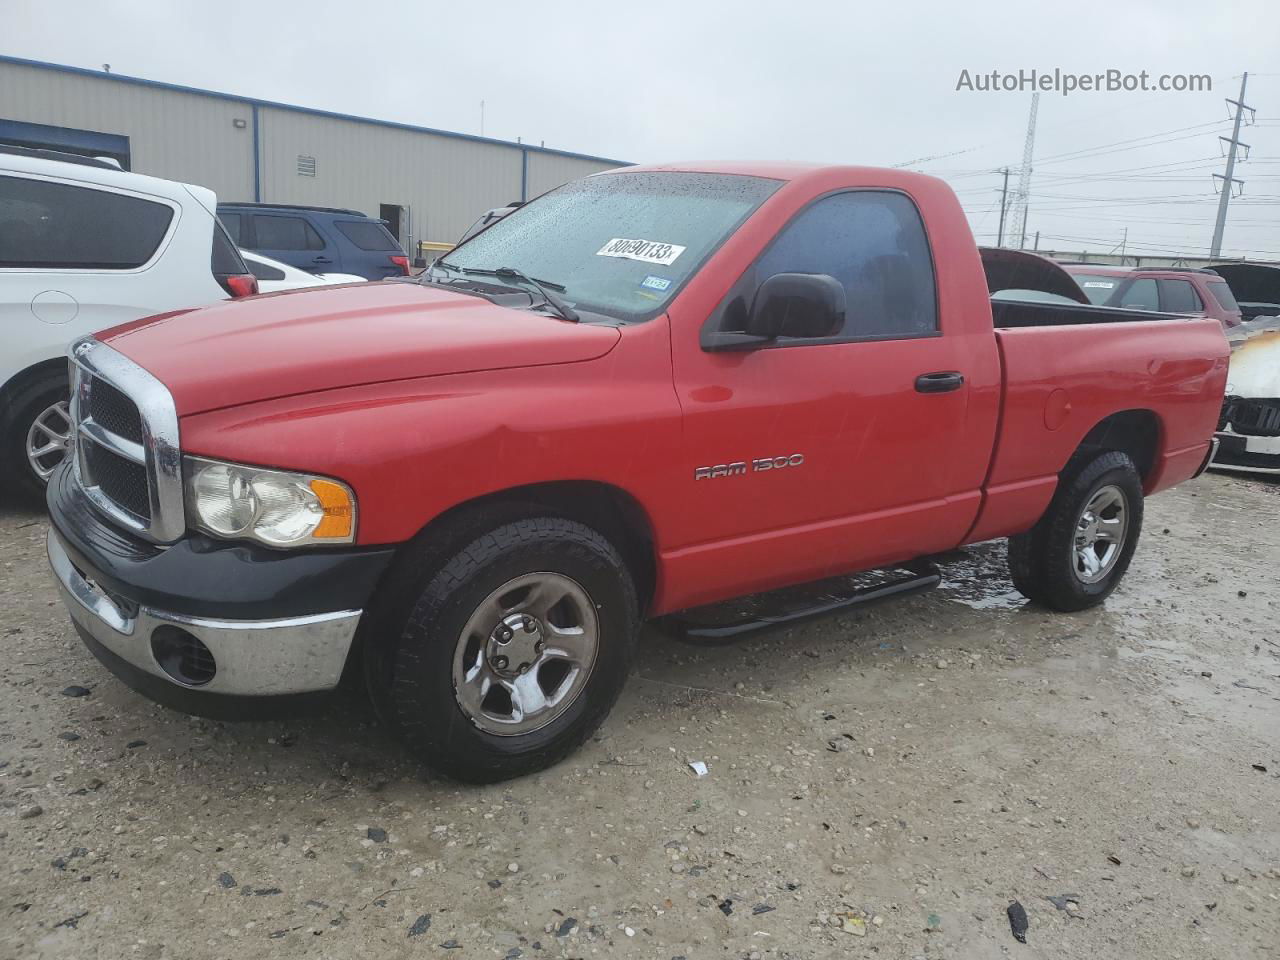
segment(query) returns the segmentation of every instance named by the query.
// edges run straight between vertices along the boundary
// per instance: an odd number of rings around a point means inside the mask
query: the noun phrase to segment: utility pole
[[[1012,229],[1015,235],[1020,237],[1020,248],[1025,246],[1027,219],[1027,206],[1032,168],[1031,163],[1034,150],[1035,131],[1039,99],[1039,91],[1033,93],[1024,145],[1024,151],[1017,189],[1013,203]]]
[[[1001,171],[1003,174],[1003,185],[1001,189],[1000,214],[997,244],[997,248],[1003,247],[1004,232],[1005,228],[1007,203],[1009,172],[1008,166]]]
[[[1029,205],[1024,204],[1022,211],[1022,219],[1021,234],[1019,244],[1019,250],[1025,249],[1027,219],[1029,211]]]
[[[1038,253],[1039,247],[1040,232],[1038,229],[1035,234],[1034,247],[1034,251]]]
[[[1229,201],[1233,184],[1238,182],[1243,188],[1243,182],[1233,177],[1238,147],[1244,146],[1246,157],[1250,145],[1239,142],[1239,134],[1244,111],[1249,110],[1252,118],[1254,110],[1245,104],[1244,100],[1248,74],[1245,72],[1242,77],[1239,99],[1225,101],[1235,107],[1235,112],[1232,136],[1228,143],[1228,149],[1225,176],[1214,174],[1214,179],[1222,179],[1222,184],[1216,221],[1210,249],[1210,258],[1219,258],[1221,249]],[[1220,136],[1221,141],[1227,139]]]

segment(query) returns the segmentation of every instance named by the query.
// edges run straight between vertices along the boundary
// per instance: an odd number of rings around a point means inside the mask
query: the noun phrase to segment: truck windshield
[[[565,185],[520,208],[445,255],[443,268],[461,271],[513,268],[561,292],[561,298],[579,310],[627,321],[642,320],[659,313],[697,268],[780,184],[778,180],[747,176],[674,172],[600,174]]]

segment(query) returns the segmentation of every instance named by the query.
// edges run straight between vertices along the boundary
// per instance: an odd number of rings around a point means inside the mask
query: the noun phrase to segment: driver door
[[[839,193],[814,201],[790,221],[742,277],[707,323],[712,329],[728,329],[748,312],[756,289],[766,277],[785,272],[832,275],[845,286],[846,320],[837,335],[818,339],[780,339],[766,347],[738,352],[708,352],[691,345],[673,349],[675,383],[685,422],[680,468],[688,493],[680,529],[687,534],[685,546],[674,551],[672,583],[683,565],[698,568],[699,595],[683,599],[688,605],[901,561],[956,545],[973,521],[979,501],[975,478],[952,479],[949,453],[967,440],[967,397],[960,346],[939,327],[931,254],[918,212],[905,194],[864,190]],[[960,372],[959,382],[944,390],[929,389],[922,376]]]

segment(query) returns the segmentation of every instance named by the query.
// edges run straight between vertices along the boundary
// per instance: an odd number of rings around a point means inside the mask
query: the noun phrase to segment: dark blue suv
[[[346,273],[376,280],[409,274],[409,261],[404,251],[382,221],[353,210],[344,209],[245,202],[217,204],[218,216],[237,246],[313,273]]]

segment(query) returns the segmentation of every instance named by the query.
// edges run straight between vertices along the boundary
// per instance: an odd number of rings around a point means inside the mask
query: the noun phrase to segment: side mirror
[[[843,286],[837,279],[825,274],[779,273],[767,278],[759,287],[740,331],[720,331],[704,336],[703,349],[714,351],[753,349],[782,337],[812,339],[829,337],[838,333],[844,325],[846,309],[846,294]]]

